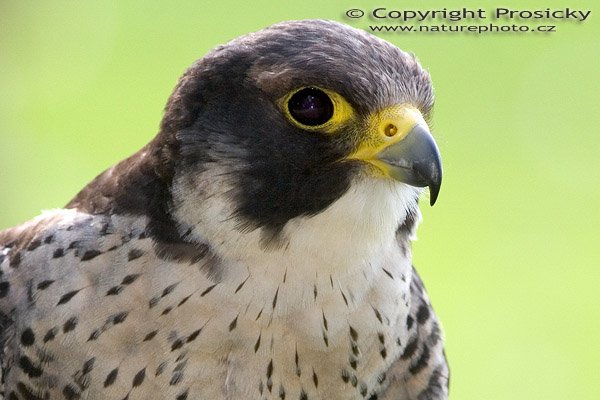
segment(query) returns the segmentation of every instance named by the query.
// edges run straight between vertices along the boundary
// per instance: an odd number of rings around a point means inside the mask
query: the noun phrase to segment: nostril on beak
[[[397,125],[390,123],[386,125],[384,129],[384,134],[388,137],[392,137],[396,135],[398,131]]]

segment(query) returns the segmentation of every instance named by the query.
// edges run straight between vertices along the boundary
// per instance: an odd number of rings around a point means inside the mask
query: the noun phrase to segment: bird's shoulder
[[[13,362],[15,337],[19,331],[20,321],[29,320],[35,315],[44,314],[47,304],[42,307],[38,300],[41,292],[67,281],[78,279],[77,266],[81,260],[91,259],[96,256],[105,236],[114,231],[114,224],[110,223],[110,217],[100,215],[96,216],[70,209],[58,209],[45,212],[31,220],[0,232],[0,365],[2,369],[2,384]]]
[[[36,286],[42,283],[37,280],[51,277],[57,281],[64,282],[78,275],[94,273],[108,275],[113,266],[133,261],[143,256],[161,261],[186,262],[196,262],[209,256],[210,250],[208,244],[189,241],[180,234],[172,221],[155,219],[148,215],[127,213],[110,213],[94,214],[76,209],[59,209],[45,212],[41,215],[27,222],[0,232],[0,310],[4,309],[1,301],[17,293],[35,292]]]
[[[22,224],[12,227],[0,232],[0,265],[9,269],[3,268],[3,272],[12,269],[18,269],[25,260],[30,258],[34,254],[39,256],[40,251],[58,247],[64,240],[81,235],[86,235],[102,217],[96,217],[70,209],[58,209],[45,212],[33,219]]]
[[[113,334],[112,327],[119,326],[123,336],[140,334],[137,327],[147,324],[159,323],[156,313],[165,320],[172,305],[165,305],[167,295],[180,296],[176,303],[182,305],[194,290],[193,283],[203,279],[207,286],[215,284],[208,276],[213,276],[221,264],[211,253],[208,246],[187,241],[163,224],[163,236],[153,236],[157,223],[144,215],[122,214],[90,214],[74,208],[47,212],[30,221],[0,233],[0,253],[2,257],[0,265],[0,364],[3,379],[0,385],[0,399],[5,378],[7,387],[12,387],[21,379],[36,378],[29,382],[32,388],[44,387],[50,378],[46,371],[64,371],[60,379],[67,378],[77,371],[71,369],[87,360],[88,350]],[[36,344],[43,343],[43,348],[56,356],[52,368],[31,370],[26,368],[11,368],[20,362],[20,354],[26,354],[36,367],[37,360],[31,352],[39,347],[28,344],[34,339]],[[66,352],[62,341],[79,344]],[[110,347],[110,351],[119,354],[121,348]],[[122,342],[106,340],[114,345]]]
[[[73,209],[58,209],[45,212],[41,215],[27,222],[0,232],[0,309],[4,310],[12,308],[6,301],[14,301],[14,295],[31,292],[35,289],[33,285],[41,278],[50,276],[70,274],[78,263],[90,260],[109,250],[113,250],[137,236],[143,235],[144,225],[140,218],[103,215],[93,215]],[[53,266],[60,266],[60,270],[54,270]]]

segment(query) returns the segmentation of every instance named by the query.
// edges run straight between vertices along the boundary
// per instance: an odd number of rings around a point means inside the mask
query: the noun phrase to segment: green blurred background
[[[447,332],[447,351],[452,369],[451,399],[600,399],[600,206],[600,126],[599,94],[600,26],[594,9],[585,23],[558,22],[555,34],[378,34],[418,56],[433,78],[437,96],[433,128],[443,155],[445,171],[443,190],[434,209],[424,205],[425,223],[421,226],[415,248],[415,260]],[[36,216],[40,210],[62,206],[95,174],[138,149],[156,133],[166,99],[183,69],[216,45],[283,19],[332,18],[364,29],[372,22],[367,19],[351,20],[343,15],[348,8],[432,9],[465,7],[535,9],[571,7],[591,9],[593,1],[494,1],[329,1],[208,1],[148,2],[1,1],[0,8],[0,229]]]

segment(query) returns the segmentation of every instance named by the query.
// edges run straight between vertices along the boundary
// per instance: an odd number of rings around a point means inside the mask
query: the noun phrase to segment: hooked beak
[[[430,195],[430,204],[433,206],[436,201],[440,190],[442,178],[442,173],[441,158],[436,144],[428,129],[422,123],[414,126],[403,140],[386,148],[378,154],[377,159],[385,163],[388,168],[388,173],[392,178],[410,185],[418,187],[429,187]]]
[[[368,126],[367,138],[351,157],[367,162],[375,166],[382,175],[416,187],[429,187],[430,193],[430,203],[433,207],[439,194],[442,178],[442,170],[441,159],[438,148],[420,112],[415,108],[409,105],[396,105],[385,109],[371,116]]]

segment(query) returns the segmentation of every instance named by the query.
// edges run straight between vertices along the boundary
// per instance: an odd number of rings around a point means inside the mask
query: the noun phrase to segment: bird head
[[[179,223],[189,226],[204,225],[203,233],[227,222],[240,232],[262,231],[265,243],[281,236],[292,221],[309,220],[338,205],[340,218],[372,218],[366,223],[374,225],[388,218],[397,227],[409,216],[417,214],[417,200],[422,187],[429,187],[431,205],[435,202],[440,188],[442,172],[439,152],[426,122],[433,104],[433,94],[429,75],[413,56],[372,35],[336,22],[310,20],[284,22],[234,40],[215,49],[190,67],[180,80],[167,105],[159,137],[170,137],[176,144],[173,185],[173,206]]]

